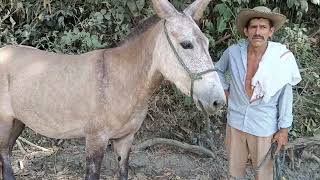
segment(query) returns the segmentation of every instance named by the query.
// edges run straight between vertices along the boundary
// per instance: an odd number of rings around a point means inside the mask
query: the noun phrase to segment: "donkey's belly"
[[[22,107],[22,109],[15,113],[15,117],[24,123],[30,128],[36,132],[42,135],[53,138],[58,138],[60,139],[65,138],[69,138],[84,137],[84,128],[87,121],[85,118],[80,116],[73,113],[73,116],[70,116],[67,111],[58,113],[53,111],[37,111],[36,109],[32,110],[28,109]]]
[[[51,117],[46,119],[44,118],[33,116],[27,116],[23,115],[25,116],[18,116],[17,118],[23,122],[28,127],[37,133],[51,138],[66,139],[73,138],[84,137],[84,127],[85,123],[82,123],[85,121],[77,120],[79,121],[63,119],[65,120],[61,124],[61,119],[57,120]]]
[[[86,123],[91,120],[90,118],[95,109],[95,75],[93,72],[94,69],[89,62],[72,59],[68,61],[60,61],[57,56],[52,62],[39,60],[34,62],[28,59],[30,64],[19,71],[14,71],[10,84],[9,93],[11,97],[11,102],[14,114],[14,116],[35,131],[46,136],[56,138],[70,138],[83,136],[83,130]]]
[[[19,96],[18,94],[12,93],[12,105],[14,113],[14,116],[36,132],[49,137],[56,138],[69,138],[80,137],[84,135],[84,128],[88,121],[92,120],[92,112],[94,112],[94,104],[92,98],[88,97],[84,99],[85,95],[84,96],[75,96],[74,94],[66,93],[66,94],[55,92],[47,93],[43,96],[43,92],[35,92],[30,94],[30,96]]]
[[[36,132],[49,137],[56,138],[69,138],[80,137],[84,135],[84,128],[88,121],[92,120],[92,115],[95,110],[94,98],[86,93],[81,94],[75,91],[71,92],[56,89],[48,90],[40,90],[29,88],[24,88],[18,89],[17,87],[16,91],[11,91],[12,105],[14,113],[14,117],[25,123],[25,124]]]

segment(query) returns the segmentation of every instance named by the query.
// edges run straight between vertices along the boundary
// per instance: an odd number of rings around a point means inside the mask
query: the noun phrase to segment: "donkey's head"
[[[225,103],[225,97],[221,83],[217,74],[214,70],[214,66],[208,50],[208,40],[201,31],[195,22],[199,20],[201,17],[210,0],[197,0],[184,10],[183,13],[178,12],[167,0],[152,0],[154,8],[158,16],[164,20],[161,21],[162,25],[162,29],[157,41],[154,53],[154,58],[158,63],[158,69],[165,77],[171,81],[184,93],[192,96],[198,108],[202,110],[203,107],[210,114],[214,113],[217,108],[218,107]]]

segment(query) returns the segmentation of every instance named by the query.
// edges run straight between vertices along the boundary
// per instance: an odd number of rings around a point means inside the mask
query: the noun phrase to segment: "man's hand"
[[[280,149],[284,148],[285,144],[286,146],[288,142],[288,130],[289,132],[288,128],[281,128],[278,132],[277,131],[273,137],[272,142],[272,143],[277,142],[277,149],[275,153],[277,154],[280,150]]]

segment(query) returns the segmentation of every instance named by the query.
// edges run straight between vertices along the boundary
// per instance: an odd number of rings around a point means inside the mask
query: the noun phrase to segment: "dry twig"
[[[302,158],[307,159],[312,159],[316,161],[320,164],[320,158],[310,152],[309,152],[305,150],[304,150],[302,154]]]
[[[17,139],[16,142],[17,145],[22,154],[27,154],[27,153],[23,147],[20,141]]]
[[[310,35],[309,37],[314,37],[316,35],[320,33],[320,27],[319,29]]]
[[[29,153],[26,155],[25,155],[24,159],[29,159],[40,158],[50,156],[53,154],[54,154],[55,151],[53,150],[49,150],[47,151],[37,151]]]
[[[32,143],[24,138],[22,137],[18,137],[18,139],[27,144],[31,146],[41,150],[44,151],[51,151],[51,150],[44,148],[33,143]]]
[[[231,38],[231,35],[229,34],[227,35],[226,35],[215,42],[214,44],[217,45],[230,38]]]
[[[294,161],[295,157],[293,152],[295,149],[299,149],[307,147],[316,145],[320,145],[320,136],[313,136],[315,137],[299,138],[297,139],[292,142],[290,142],[286,145],[284,149],[287,150],[288,150],[289,154],[288,154],[291,161],[290,163],[291,169],[294,169]],[[312,154],[305,151],[304,150],[302,155],[304,159],[313,159],[320,163],[320,159],[316,156]]]
[[[292,149],[290,148],[297,149],[304,148],[304,147],[316,145],[320,145],[320,135],[317,136],[304,138],[299,138],[293,141],[294,142],[290,142],[288,143],[290,144],[286,145],[285,149]]]

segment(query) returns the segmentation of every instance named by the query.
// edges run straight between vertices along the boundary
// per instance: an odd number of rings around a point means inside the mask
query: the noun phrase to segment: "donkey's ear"
[[[189,5],[183,12],[187,15],[190,15],[197,23],[200,20],[203,15],[203,13],[210,2],[212,0],[196,0],[196,1]]]
[[[167,1],[169,0],[152,0],[153,8],[155,9],[156,13],[160,18],[164,18],[165,19],[169,17],[179,13],[175,8],[170,2]]]

